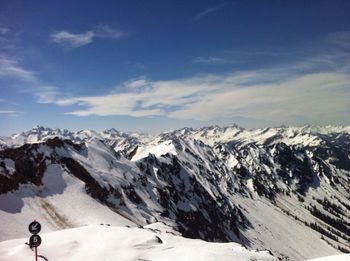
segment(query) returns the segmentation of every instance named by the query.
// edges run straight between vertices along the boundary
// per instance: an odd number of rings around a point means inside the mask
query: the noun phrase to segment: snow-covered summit
[[[4,146],[13,147],[22,145],[28,143],[36,143],[44,141],[51,138],[58,137],[67,139],[71,139],[74,137],[73,132],[71,132],[65,129],[60,129],[58,128],[54,129],[50,128],[46,128],[42,126],[36,125],[38,126],[34,126],[32,129],[16,134],[14,134],[9,137],[0,137],[0,145]]]

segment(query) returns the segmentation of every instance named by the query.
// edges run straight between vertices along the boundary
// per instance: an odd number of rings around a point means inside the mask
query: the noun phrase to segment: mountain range
[[[107,224],[113,226],[143,227],[160,224],[176,235],[213,242],[236,242],[251,250],[267,251],[281,260],[300,260],[350,252],[350,127],[333,126],[317,127],[312,126],[267,128],[249,130],[234,125],[229,127],[210,126],[196,129],[185,128],[156,135],[125,133],[112,129],[101,132],[86,130],[74,132],[37,126],[30,130],[7,137],[0,137],[0,216],[2,223],[0,241],[27,236],[28,219],[40,219],[45,232],[91,225]]]

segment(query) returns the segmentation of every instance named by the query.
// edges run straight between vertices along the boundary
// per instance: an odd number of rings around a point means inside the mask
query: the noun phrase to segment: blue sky
[[[0,8],[0,136],[28,129],[35,125],[64,128],[73,130],[86,129],[100,130],[113,127],[123,131],[138,131],[154,133],[187,126],[197,127],[215,124],[224,125],[238,124],[247,128],[284,125],[304,125],[350,124],[350,0],[311,1],[292,0],[190,1],[181,0],[171,1],[13,1],[1,0]]]

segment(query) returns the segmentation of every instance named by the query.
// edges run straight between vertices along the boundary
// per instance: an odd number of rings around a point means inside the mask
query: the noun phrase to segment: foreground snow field
[[[191,261],[200,260],[211,260],[215,261],[224,260],[230,261],[261,260],[261,261],[278,260],[264,251],[258,252],[250,251],[235,243],[211,243],[200,240],[188,239],[173,234],[169,231],[166,231],[156,224],[151,227],[138,228],[103,226],[99,225],[95,226],[88,226],[77,228],[42,234],[42,243],[38,250],[40,255],[44,256],[50,261],[65,261],[69,260],[80,261],[90,261],[102,260],[106,261],[149,260],[155,261],[156,260],[187,260]],[[32,260],[34,254],[25,243],[29,239],[24,238],[0,242],[0,261],[8,261]],[[163,229],[162,233],[159,229]]]
[[[310,261],[349,261],[350,259],[350,254],[341,254],[343,255],[338,255],[325,257],[309,260]]]

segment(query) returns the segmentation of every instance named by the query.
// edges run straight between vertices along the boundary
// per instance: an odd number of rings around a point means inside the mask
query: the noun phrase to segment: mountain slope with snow
[[[277,258],[271,256],[266,252],[259,252],[249,251],[235,243],[211,243],[200,240],[187,239],[166,232],[162,232],[158,229],[150,229],[104,226],[88,226],[79,228],[66,230],[44,234],[41,235],[42,239],[42,243],[39,249],[39,254],[50,260],[61,261],[71,260],[78,261],[103,260],[107,261],[118,260],[123,261],[144,260],[161,261],[165,260],[212,261],[223,261],[227,260],[246,261],[254,260],[269,261],[277,260]],[[0,260],[5,261],[10,261],[27,260],[33,257],[33,253],[28,246],[24,244],[27,240],[27,238],[0,242]]]
[[[21,146],[15,134],[0,152],[0,218],[10,225],[8,229],[4,226],[2,240],[24,236],[23,228],[32,214],[39,213],[39,218],[44,220],[47,231],[92,224],[105,223],[116,225],[145,225],[156,222],[163,222],[186,237],[225,242],[238,242],[252,249],[268,249],[276,256],[291,260],[301,260],[325,256],[350,251],[350,187],[350,138],[349,127],[294,127],[247,130],[236,126],[222,128],[215,126],[197,129],[186,128],[153,136],[121,133],[113,129],[100,133],[89,131],[72,132],[38,127],[19,136],[33,137],[25,142],[38,140],[42,143],[31,142]],[[63,225],[55,219],[67,221]],[[11,206],[17,206],[15,212]],[[82,212],[87,213],[80,218]]]
[[[308,261],[346,261],[350,260],[350,254],[345,254],[341,255],[337,255],[324,257],[310,260]]]
[[[18,190],[11,192],[0,194],[0,216],[2,221],[5,225],[1,228],[0,241],[12,238],[22,237],[27,231],[28,222],[34,219],[40,220],[44,232],[46,232],[92,224],[107,223],[113,225],[123,225],[136,226],[133,222],[119,215],[107,207],[99,203],[85,192],[84,183],[68,174],[66,170],[59,164],[48,164],[42,179],[42,185],[37,187],[27,184],[23,184],[19,186]]]

